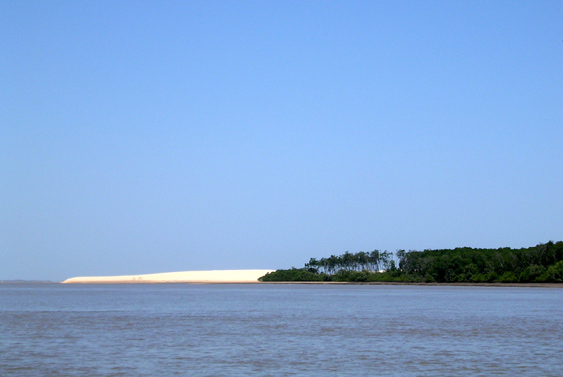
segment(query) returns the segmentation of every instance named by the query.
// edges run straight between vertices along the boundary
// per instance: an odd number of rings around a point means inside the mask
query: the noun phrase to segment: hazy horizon
[[[527,247],[563,239],[563,147],[563,3],[559,1],[370,2],[240,1],[114,3],[110,1],[56,2],[4,2],[0,3],[0,162],[0,280],[63,280],[72,276],[123,275],[194,270],[299,268],[311,258],[358,251],[410,249]]]

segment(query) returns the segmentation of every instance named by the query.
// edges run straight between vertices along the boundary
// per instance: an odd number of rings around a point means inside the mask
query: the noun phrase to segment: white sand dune
[[[136,275],[110,276],[74,277],[61,282],[67,284],[84,284],[89,283],[93,284],[106,283],[258,283],[258,278],[274,270],[213,270],[209,271],[190,271]]]

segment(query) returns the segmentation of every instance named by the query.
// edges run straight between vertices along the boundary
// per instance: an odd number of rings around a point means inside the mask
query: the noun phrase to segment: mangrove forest
[[[376,250],[369,252],[345,253],[341,255],[318,259],[312,258],[301,268],[281,269],[267,274],[258,280],[265,282],[300,281],[320,282],[324,281],[343,282],[361,282],[462,283],[563,283],[563,241],[550,242],[532,247],[517,249],[508,248],[490,249],[471,248],[467,247],[450,249],[415,251],[399,250],[395,253]]]

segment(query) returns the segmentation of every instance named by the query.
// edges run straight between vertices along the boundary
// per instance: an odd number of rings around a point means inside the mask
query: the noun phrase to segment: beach
[[[62,284],[100,284],[104,283],[108,284],[125,283],[258,283],[258,278],[274,270],[221,270],[199,271],[188,271],[134,275],[106,276],[97,276],[75,277],[64,280]]]

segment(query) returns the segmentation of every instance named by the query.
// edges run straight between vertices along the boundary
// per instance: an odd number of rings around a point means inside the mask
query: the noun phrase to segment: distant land
[[[187,271],[134,275],[73,277],[63,281],[64,284],[139,283],[257,283],[262,282],[313,283],[432,284],[472,285],[476,284],[491,285],[526,285],[563,284],[563,241],[549,242],[531,247],[517,249],[507,248],[487,249],[466,247],[451,249],[423,250],[399,250],[395,253],[377,250],[353,253],[347,251],[342,255],[311,259],[301,268],[270,270],[262,269],[236,270]],[[51,281],[5,280],[0,283],[54,283]]]
[[[399,250],[394,254],[390,252],[376,250],[369,252],[345,253],[338,256],[333,255],[318,259],[312,258],[301,268],[283,269],[268,273],[258,280],[265,282],[329,282],[447,284],[544,284],[563,283],[563,242],[550,242],[532,247],[517,249],[508,248],[488,249],[462,248],[416,251]]]
[[[62,282],[64,284],[90,284],[113,283],[258,283],[258,279],[262,276],[275,271],[273,270],[213,270],[209,271],[188,271],[137,275],[105,276],[73,277]]]

